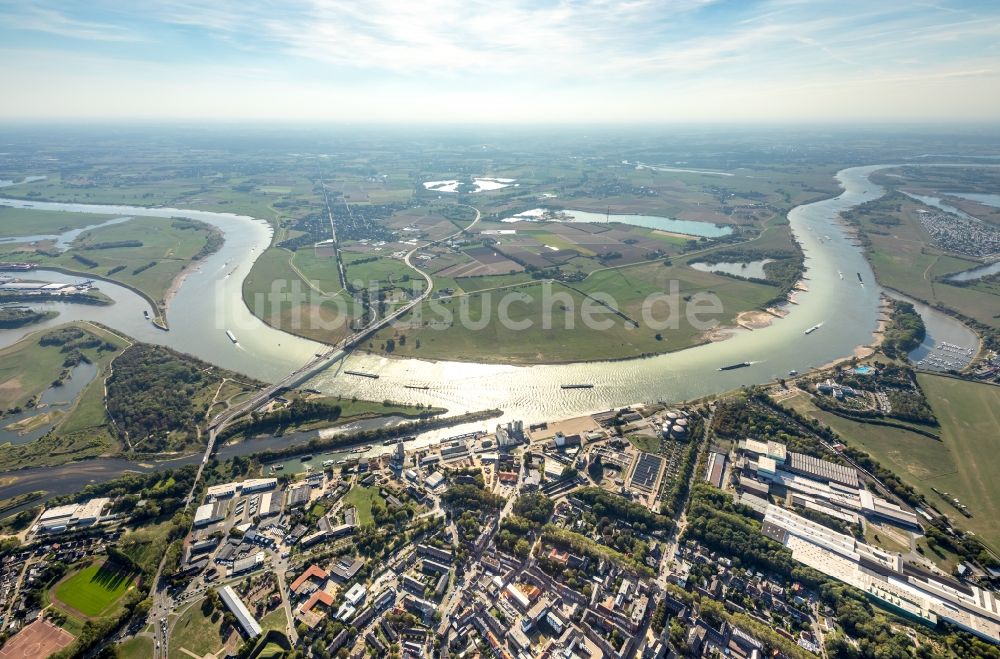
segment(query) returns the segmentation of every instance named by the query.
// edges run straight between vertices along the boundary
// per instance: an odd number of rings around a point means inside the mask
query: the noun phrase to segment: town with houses
[[[807,453],[776,439],[745,436],[728,421],[736,404],[752,410],[761,402],[724,400],[695,406],[637,405],[582,417],[529,425],[513,422],[423,446],[406,436],[336,461],[301,455],[295,467],[251,463],[245,478],[208,483],[194,502],[176,570],[154,599],[150,627],[129,627],[118,640],[153,634],[157,657],[187,656],[182,628],[202,611],[220,612],[220,651],[211,656],[260,656],[248,653],[275,642],[299,656],[566,658],[827,656],[831,635],[859,648],[869,641],[824,592],[849,586],[863,605],[922,643],[924,634],[953,629],[989,645],[1000,641],[1000,604],[993,588],[1000,573],[965,560],[951,575],[913,551],[900,553],[866,541],[881,534],[911,545],[944,517],[930,506],[909,505],[834,445],[817,435]],[[104,496],[48,507],[30,524],[23,551],[7,556],[2,568],[5,633],[36,621],[43,605],[33,587],[56,562],[72,562],[106,551],[119,538],[130,514]],[[864,395],[829,378],[815,384],[816,396],[837,399]],[[730,545],[729,532],[747,534],[742,545]]]

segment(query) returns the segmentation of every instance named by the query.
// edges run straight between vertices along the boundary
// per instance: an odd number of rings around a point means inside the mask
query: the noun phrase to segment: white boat
[[[225,330],[225,332],[228,337],[234,344],[238,342],[237,339],[233,333],[229,330]]]
[[[815,331],[821,327],[822,327],[823,323],[819,323],[811,327],[804,332],[805,335],[808,335]]]

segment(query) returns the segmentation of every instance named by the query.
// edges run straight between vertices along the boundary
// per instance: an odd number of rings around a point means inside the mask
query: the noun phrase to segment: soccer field
[[[107,563],[95,562],[72,574],[57,585],[54,591],[55,598],[67,606],[88,617],[99,617],[107,614],[115,607],[129,588],[133,586],[136,574],[131,571],[123,570]]]

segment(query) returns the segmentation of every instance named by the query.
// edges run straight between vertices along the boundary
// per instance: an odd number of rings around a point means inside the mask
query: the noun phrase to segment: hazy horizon
[[[888,123],[996,122],[1000,117],[1000,5],[972,2],[925,4],[769,0],[741,3],[706,0],[667,2],[592,0],[499,5],[483,1],[438,0],[417,5],[399,0],[380,0],[359,6],[337,0],[305,0],[277,7],[267,2],[218,2],[207,6],[185,0],[161,0],[124,10],[109,2],[0,2],[2,53],[9,65],[0,74],[7,98],[0,108],[0,121],[133,122],[219,121],[336,123],[593,124]]]

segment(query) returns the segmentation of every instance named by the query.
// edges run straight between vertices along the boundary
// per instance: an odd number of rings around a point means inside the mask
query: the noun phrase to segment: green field
[[[169,544],[167,536],[172,527],[170,522],[163,522],[156,524],[148,523],[141,527],[124,534],[118,543],[118,549],[131,559],[140,568],[149,572],[155,571]]]
[[[256,261],[243,284],[243,297],[249,309],[268,324],[288,332],[326,343],[335,343],[348,335],[353,317],[353,302],[346,293],[328,296],[314,290],[291,266],[292,253],[284,249],[273,247],[264,251]],[[312,279],[314,275],[304,272],[307,278]],[[331,284],[328,276],[326,287]],[[304,259],[308,269],[308,259]]]
[[[987,325],[998,326],[997,316],[1000,312],[1000,291],[986,283],[963,287],[955,286],[938,280],[946,275],[976,267],[979,261],[946,253],[934,246],[930,236],[920,223],[918,211],[934,210],[919,202],[897,193],[863,206],[851,215],[865,233],[870,242],[867,255],[881,284],[930,303],[941,303]],[[879,219],[884,222],[888,218],[897,224],[878,224],[873,221]]]
[[[377,501],[384,505],[384,501],[379,493],[377,488],[371,487],[354,486],[343,498],[345,507],[352,505],[357,508],[358,525],[363,526],[370,525],[374,523],[372,512],[373,503]]]
[[[473,277],[462,277],[455,280],[461,289],[466,292],[472,292],[530,282],[533,280],[531,274],[526,272],[502,275],[489,275]],[[436,276],[435,279],[435,290],[441,290],[442,286]]]
[[[137,636],[118,645],[115,649],[117,659],[147,659],[153,655],[154,651],[154,642],[152,638],[141,636]]]
[[[1000,529],[995,522],[1000,512],[1000,481],[995,477],[994,458],[1000,451],[1000,387],[963,381],[941,376],[919,374],[918,379],[941,425],[941,441],[900,429],[856,422],[819,410],[802,394],[787,400],[785,404],[830,426],[851,445],[861,448],[905,482],[913,487],[941,512],[949,516],[957,527],[976,533],[995,550],[1000,548]],[[933,491],[932,487],[949,492],[970,508],[973,518],[965,518]]]
[[[0,349],[0,408],[5,409],[17,406],[22,406],[31,398],[42,393],[62,371],[65,354],[60,352],[60,346],[41,346],[38,341],[44,333],[29,336],[8,347]]]
[[[371,350],[382,351],[391,337],[395,342],[394,354],[412,357],[469,361],[488,361],[524,364],[566,362],[635,357],[684,349],[706,341],[706,332],[687,322],[688,297],[701,292],[716,295],[722,305],[722,313],[702,314],[701,318],[724,325],[733,321],[739,312],[760,307],[774,296],[778,288],[700,272],[683,265],[666,266],[661,262],[596,271],[583,281],[571,284],[527,283],[514,288],[430,301],[401,320],[410,327],[384,329],[370,340]],[[676,328],[652,329],[646,325],[642,306],[649,295],[670,292],[671,282],[676,282],[679,320]],[[586,296],[611,296],[623,313],[640,324],[638,329]],[[653,320],[665,320],[670,310],[660,301],[650,308]],[[500,305],[506,296],[512,296],[505,313],[512,323],[499,323]],[[583,309],[590,308],[589,317],[611,327],[585,323]],[[528,298],[514,299],[512,295],[524,295]]]
[[[995,550],[1000,550],[1000,525],[996,524],[1000,516],[1000,481],[997,477],[996,459],[1000,452],[1000,387],[970,382],[939,376],[920,374],[918,379],[941,425],[943,443],[954,453],[957,470],[932,483],[940,490],[948,491],[967,505],[974,516],[970,519],[954,514],[943,503],[935,502],[938,507],[955,519],[959,526],[978,533]]]
[[[56,599],[84,616],[92,618],[102,617],[112,612],[123,596],[135,583],[136,573],[104,562],[95,562],[77,571],[56,585],[54,595]]]
[[[63,463],[72,459],[101,455],[115,450],[117,443],[106,427],[108,421],[104,405],[104,381],[106,367],[125,345],[121,338],[87,323],[73,323],[32,334],[13,345],[0,350],[0,409],[5,410],[15,406],[24,406],[26,402],[44,392],[56,378],[63,373],[66,356],[59,345],[42,346],[39,342],[42,337],[65,328],[72,327],[84,330],[88,338],[97,338],[116,347],[111,350],[99,350],[95,348],[83,348],[79,351],[98,367],[97,375],[84,389],[66,412],[55,411],[53,418],[38,419],[38,423],[56,421],[54,431],[35,441],[14,446],[7,446],[0,453],[0,470]],[[39,415],[46,414],[45,410],[40,410]]]
[[[635,433],[631,433],[626,436],[630,443],[639,450],[649,453],[659,453],[661,449],[661,438]]]
[[[88,276],[107,278],[138,290],[157,306],[164,306],[167,292],[177,275],[192,263],[192,259],[204,248],[209,236],[215,231],[207,225],[190,225],[164,218],[138,217],[123,223],[86,231],[75,240],[69,250],[59,253],[42,250],[47,248],[20,244],[3,245],[0,249],[0,261],[23,261],[61,268]],[[119,241],[135,241],[142,244],[134,246],[102,247]]]
[[[260,620],[261,628],[265,634],[270,630],[275,630],[284,633],[287,625],[287,617],[283,608],[279,607],[263,616]]]
[[[284,177],[283,185],[270,187],[266,185],[256,186],[247,178],[240,176],[212,177],[191,177],[187,170],[190,166],[190,153],[174,161],[177,171],[165,172],[172,166],[170,158],[164,159],[156,158],[155,173],[147,180],[143,180],[150,172],[142,171],[148,163],[130,163],[119,171],[121,175],[115,183],[101,186],[86,185],[82,188],[54,172],[46,180],[4,188],[4,194],[11,197],[97,204],[119,204],[145,206],[159,205],[243,214],[274,222],[279,214],[273,204],[289,199],[300,201],[319,201],[308,178],[304,176]],[[287,188],[291,190],[286,194],[282,191]]]
[[[292,262],[301,275],[310,281],[324,293],[334,294],[343,289],[341,283],[336,262],[333,257],[323,258],[317,258],[312,249],[298,249],[293,255]]]
[[[344,253],[343,258],[347,274],[348,282],[357,288],[370,288],[375,285],[383,289],[402,287],[410,291],[422,291],[425,284],[423,278],[416,274],[414,270],[405,264],[403,260],[387,257],[378,257],[373,261],[360,262],[371,257],[365,254]]]
[[[113,216],[83,213],[14,208],[0,205],[0,238],[36,235],[55,235],[70,230],[98,224],[113,218]]]
[[[207,616],[203,614],[201,606],[202,600],[197,600],[190,605],[178,618],[172,625],[169,647],[169,659],[190,659],[191,655],[183,650],[191,652],[200,657],[217,652],[223,647],[224,643],[222,636],[222,615],[215,611]]]

